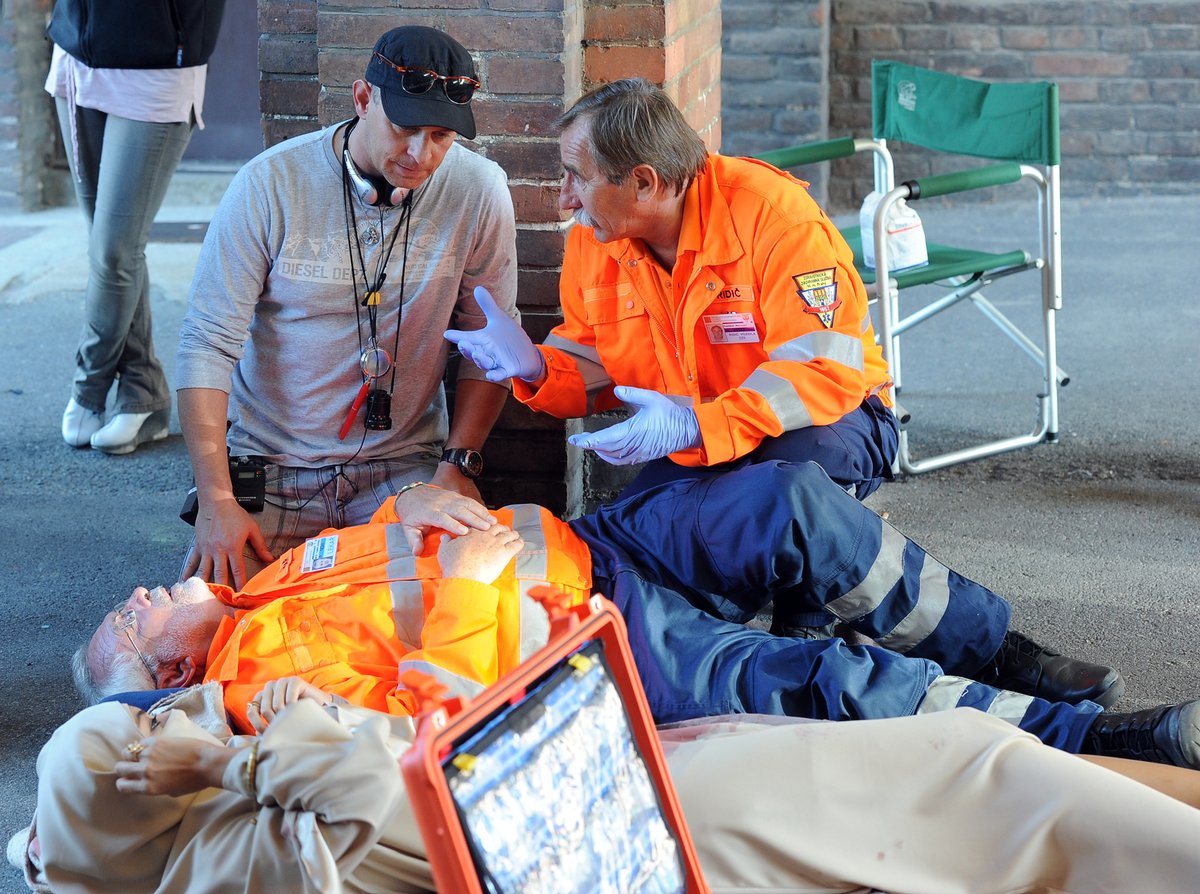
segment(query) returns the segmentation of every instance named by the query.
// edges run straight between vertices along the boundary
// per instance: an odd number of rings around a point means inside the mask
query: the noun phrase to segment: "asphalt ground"
[[[1063,210],[1064,308],[1059,317],[1060,362],[1072,378],[1061,394],[1060,441],[887,484],[868,503],[951,567],[987,584],[1012,602],[1016,628],[1067,653],[1112,664],[1124,671],[1129,687],[1117,709],[1130,710],[1200,696],[1200,664],[1195,655],[1200,625],[1200,415],[1195,412],[1200,314],[1192,272],[1200,229],[1200,203],[1193,197],[1065,201]],[[0,686],[7,709],[0,745],[0,830],[6,838],[27,822],[35,802],[35,762],[39,748],[60,721],[80,707],[69,681],[70,656],[108,608],[136,585],[173,581],[191,530],[176,518],[191,474],[176,419],[169,438],[121,458],[65,447],[58,424],[69,393],[86,276],[84,221],[76,208],[0,216],[0,495],[0,619]],[[915,330],[906,343],[904,404],[914,417],[909,429],[916,454],[955,447],[1004,423],[1012,435],[1032,428],[1038,387],[1034,366],[965,306]],[[181,171],[148,250],[156,345],[171,377],[175,341],[203,228],[221,188],[212,175],[185,176]],[[1012,205],[948,211],[920,208],[930,239],[950,236],[983,246],[995,234],[1019,227]],[[1036,316],[1036,302],[1009,281],[990,294],[996,304],[1022,321]],[[25,890],[17,872],[0,873],[0,894]]]

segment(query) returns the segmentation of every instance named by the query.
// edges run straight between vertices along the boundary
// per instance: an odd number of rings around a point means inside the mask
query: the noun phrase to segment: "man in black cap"
[[[473,364],[460,364],[453,420],[449,420],[442,382],[450,347],[441,334],[449,327],[475,329],[486,322],[472,294],[476,286],[486,287],[516,320],[515,220],[504,171],[457,141],[477,135],[470,102],[481,85],[469,52],[449,36],[429,27],[406,25],[381,36],[351,91],[355,116],[324,130],[286,140],[251,160],[234,179],[208,228],[181,333],[177,367],[179,413],[196,483],[195,540],[180,572],[239,587],[275,556],[327,528],[364,523],[385,497],[412,481],[427,481],[478,498],[479,452],[507,396],[507,383],[491,384]]]

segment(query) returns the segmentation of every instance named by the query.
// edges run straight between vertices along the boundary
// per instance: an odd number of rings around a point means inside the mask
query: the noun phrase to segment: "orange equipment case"
[[[482,894],[486,891],[511,890],[484,881],[488,872],[476,862],[480,845],[464,827],[465,817],[455,799],[448,777],[470,772],[476,758],[460,750],[485,739],[487,729],[493,729],[525,704],[532,713],[540,708],[531,703],[541,683],[593,667],[586,655],[600,653],[611,684],[619,695],[634,747],[648,773],[662,821],[653,827],[665,830],[676,845],[679,891],[700,894],[708,892],[673,785],[629,647],[623,618],[609,601],[596,594],[586,604],[570,606],[564,593],[542,585],[530,592],[546,609],[550,617],[549,643],[511,673],[471,701],[442,698],[445,687],[420,671],[408,671],[400,681],[419,698],[416,741],[400,761],[415,818],[421,831],[439,894]],[[499,831],[511,840],[524,834],[515,816],[510,827]],[[589,751],[585,759],[595,768],[601,754]],[[590,814],[577,820],[585,826],[594,820]],[[520,737],[506,728],[506,735]]]

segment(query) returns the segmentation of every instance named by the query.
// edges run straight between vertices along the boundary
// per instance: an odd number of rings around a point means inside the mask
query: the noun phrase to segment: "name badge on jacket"
[[[752,314],[729,312],[702,316],[702,321],[711,344],[758,343],[760,339]]]

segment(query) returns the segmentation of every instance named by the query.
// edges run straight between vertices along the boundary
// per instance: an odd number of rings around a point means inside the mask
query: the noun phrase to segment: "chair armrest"
[[[837,139],[805,144],[757,153],[751,156],[781,169],[785,169],[840,158],[851,157],[856,151],[855,141],[851,136]]]
[[[1021,164],[1013,162],[1006,162],[957,172],[937,175],[906,181],[902,184],[909,189],[909,201],[1016,182],[1022,178],[1023,174]]]

